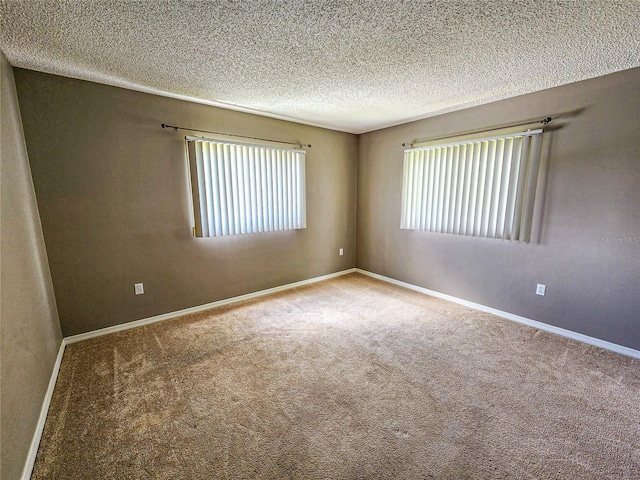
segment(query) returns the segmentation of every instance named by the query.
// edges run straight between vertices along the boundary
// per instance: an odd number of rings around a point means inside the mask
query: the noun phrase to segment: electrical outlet
[[[143,283],[137,283],[134,285],[135,291],[135,295],[139,295],[144,294],[144,288]]]
[[[546,285],[542,284],[537,284],[536,293],[536,295],[544,296],[546,293]]]
[[[339,251],[339,255],[342,256],[343,256],[344,252],[343,248],[340,248]]]

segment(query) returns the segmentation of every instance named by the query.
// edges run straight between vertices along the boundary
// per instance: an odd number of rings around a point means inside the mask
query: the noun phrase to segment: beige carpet
[[[573,479],[640,478],[640,362],[443,301],[354,274],[264,298],[98,338],[67,347],[34,470],[34,478],[85,479],[155,478],[222,479],[507,479]]]

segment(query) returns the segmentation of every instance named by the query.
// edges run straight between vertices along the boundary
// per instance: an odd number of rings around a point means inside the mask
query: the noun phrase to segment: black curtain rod
[[[422,141],[402,143],[402,147],[412,147],[416,143],[424,143],[447,139],[462,136],[471,135],[505,129],[526,126],[532,126],[537,122],[528,122],[526,123],[510,125],[488,129],[481,130],[465,133],[446,136]],[[550,123],[554,119],[549,116],[538,122],[544,126]]]
[[[248,139],[265,141],[297,146],[298,147],[305,147],[310,148],[313,146],[311,144],[307,144],[268,139],[264,138],[247,136],[230,134],[226,133],[210,131],[194,129],[183,127],[174,126],[162,123],[164,124],[161,124],[162,128],[170,128],[176,131],[180,130],[219,135],[222,135],[232,137]]]

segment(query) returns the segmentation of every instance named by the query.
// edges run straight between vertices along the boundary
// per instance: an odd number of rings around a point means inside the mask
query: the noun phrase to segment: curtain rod
[[[554,119],[549,116],[538,122],[530,122],[518,124],[508,125],[501,127],[499,127],[469,132],[467,133],[457,134],[440,137],[417,142],[408,142],[402,143],[402,147],[413,147],[415,143],[424,143],[453,138],[462,136],[471,135],[505,129],[526,126],[530,126],[539,123],[545,126],[550,123]]]
[[[304,147],[310,148],[313,146],[311,144],[307,144],[268,139],[264,138],[247,136],[230,134],[226,133],[203,130],[194,129],[183,127],[174,126],[162,123],[161,126],[163,128],[170,128],[176,131],[180,130],[219,135],[222,135],[230,137],[242,138],[256,140],[265,141],[284,144],[290,145],[294,145],[301,148]]]

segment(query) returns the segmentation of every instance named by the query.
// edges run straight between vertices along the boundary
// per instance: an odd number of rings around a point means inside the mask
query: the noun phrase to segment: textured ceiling
[[[0,48],[14,66],[187,99],[355,133],[364,132],[420,118],[640,66],[640,0],[471,0],[409,1],[374,0],[342,1],[335,0],[209,1],[160,0],[154,1],[0,0]]]

